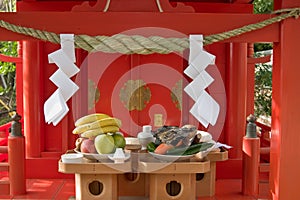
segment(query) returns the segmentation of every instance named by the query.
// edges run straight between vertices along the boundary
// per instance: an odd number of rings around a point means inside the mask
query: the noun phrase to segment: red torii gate
[[[297,128],[300,96],[297,92],[299,70],[298,65],[297,48],[300,44],[300,21],[293,19],[287,19],[279,24],[273,24],[261,30],[254,31],[223,41],[224,42],[232,43],[231,54],[234,55],[228,74],[232,78],[240,76],[236,81],[243,81],[240,85],[231,85],[235,82],[227,83],[231,89],[228,99],[228,109],[234,111],[231,115],[227,115],[225,129],[233,134],[227,136],[227,142],[238,144],[235,150],[231,153],[233,158],[241,158],[240,140],[244,133],[246,98],[247,93],[240,90],[246,88],[245,70],[234,70],[240,65],[247,64],[245,60],[246,54],[246,43],[259,42],[274,42],[273,88],[272,117],[271,160],[271,175],[270,180],[273,199],[294,199],[299,196],[298,188],[294,181],[300,178],[298,171],[300,163],[297,147],[300,140]],[[131,28],[144,27],[161,27],[179,31],[186,34],[200,33],[205,35],[209,35],[226,31],[269,18],[271,15],[266,15],[215,13],[177,13],[125,12],[109,12],[105,13],[87,12],[32,12],[0,13],[0,19],[17,25],[57,33],[67,33],[95,35],[112,35]],[[39,46],[28,36],[1,29],[0,34],[0,40],[26,40],[23,47],[24,49],[23,72],[17,71],[17,76],[23,74],[23,88],[18,88],[17,93],[24,92],[24,111],[17,111],[24,115],[25,130],[27,145],[31,145],[27,149],[27,157],[39,157],[41,153],[41,147],[32,143],[40,137],[43,130],[43,117],[41,97],[43,93],[39,84],[42,80],[41,69],[37,68],[33,69],[28,66],[35,65],[39,66],[43,61],[36,57]],[[296,0],[277,0],[275,4],[275,9],[299,7],[300,3]],[[66,119],[59,128],[60,132],[69,131],[71,122]],[[62,138],[62,152],[70,146],[68,138]],[[42,156],[52,156],[60,153],[47,153]],[[56,168],[57,160],[54,159],[52,169]],[[20,2],[20,8],[24,4],[29,3],[29,1]],[[149,10],[158,9],[152,5]],[[105,24],[110,27],[105,28]]]

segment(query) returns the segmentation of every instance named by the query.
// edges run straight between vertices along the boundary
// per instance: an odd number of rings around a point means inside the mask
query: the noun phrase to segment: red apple
[[[94,143],[94,140],[90,139],[86,139],[84,140],[83,140],[81,144],[80,151],[83,153],[97,153]]]

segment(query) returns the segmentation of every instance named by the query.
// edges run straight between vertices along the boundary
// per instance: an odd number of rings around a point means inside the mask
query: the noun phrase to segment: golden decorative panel
[[[96,85],[94,81],[89,79],[88,82],[88,109],[90,109],[94,108],[96,103],[99,101],[100,97],[100,92]]]
[[[144,109],[149,102],[151,98],[151,92],[149,88],[143,80],[128,80],[121,89],[120,91],[120,95],[119,96],[121,101],[124,105],[129,111],[135,110],[139,110],[140,111]]]
[[[178,81],[172,89],[171,92],[171,97],[173,102],[180,111],[182,108],[182,89],[183,81],[182,79]]]

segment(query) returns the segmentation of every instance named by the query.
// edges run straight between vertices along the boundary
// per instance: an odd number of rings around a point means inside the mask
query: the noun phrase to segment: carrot
[[[154,153],[159,154],[164,154],[170,149],[174,148],[174,146],[173,145],[169,145],[164,143],[162,143],[158,146],[157,146],[154,152]]]

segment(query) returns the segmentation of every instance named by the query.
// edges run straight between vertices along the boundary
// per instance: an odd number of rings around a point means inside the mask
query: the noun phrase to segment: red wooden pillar
[[[260,150],[260,139],[259,137],[255,138],[249,138],[245,136],[244,135],[243,142],[243,167],[242,188],[242,193],[245,195],[251,195],[256,197],[258,195],[259,185],[259,170]]]
[[[255,81],[255,63],[249,62],[250,59],[253,58],[254,54],[254,47],[253,43],[249,43],[248,45],[247,58],[248,56],[247,69],[247,105],[246,116],[249,116],[250,114],[254,114],[254,99]]]
[[[43,103],[42,82],[43,82],[41,74],[42,72],[40,65],[40,60],[42,55],[40,55],[40,50],[39,46],[40,42],[36,41],[24,41],[23,44],[23,94],[24,116],[24,133],[26,140],[26,157],[40,157],[41,147],[41,134],[43,130],[43,124],[44,120],[43,113]]]
[[[247,81],[247,69],[246,71],[247,63],[247,43],[231,43],[230,46],[229,65],[226,70],[226,84],[227,106],[227,115],[225,124],[226,136],[226,142],[234,147],[234,148],[229,151],[229,157],[242,159],[242,141],[245,134],[246,114],[247,87],[246,83]]]
[[[271,192],[274,200],[286,200],[296,200],[300,199],[299,183],[300,177],[299,168],[300,170],[300,157],[299,144],[300,140],[299,127],[299,118],[300,108],[299,104],[300,100],[299,89],[299,82],[300,70],[299,65],[300,59],[299,55],[300,37],[300,19],[290,18],[281,23],[281,27],[280,42],[274,45],[273,83],[272,106],[272,131],[270,157],[271,164],[270,167],[270,182]],[[296,0],[277,0],[275,4],[276,9],[295,7],[300,7],[300,1]]]
[[[23,72],[22,74],[23,69],[23,65],[22,60],[19,61],[21,62],[17,62],[16,65],[16,97],[17,113],[22,116],[23,116],[23,80]],[[18,42],[18,57],[21,59],[22,59],[23,55],[23,46],[22,42]]]
[[[8,146],[9,164],[10,168],[9,170],[10,190],[10,194],[13,195],[17,195],[24,194],[26,193],[26,189],[25,168],[25,141],[24,136],[9,136],[8,139]]]

